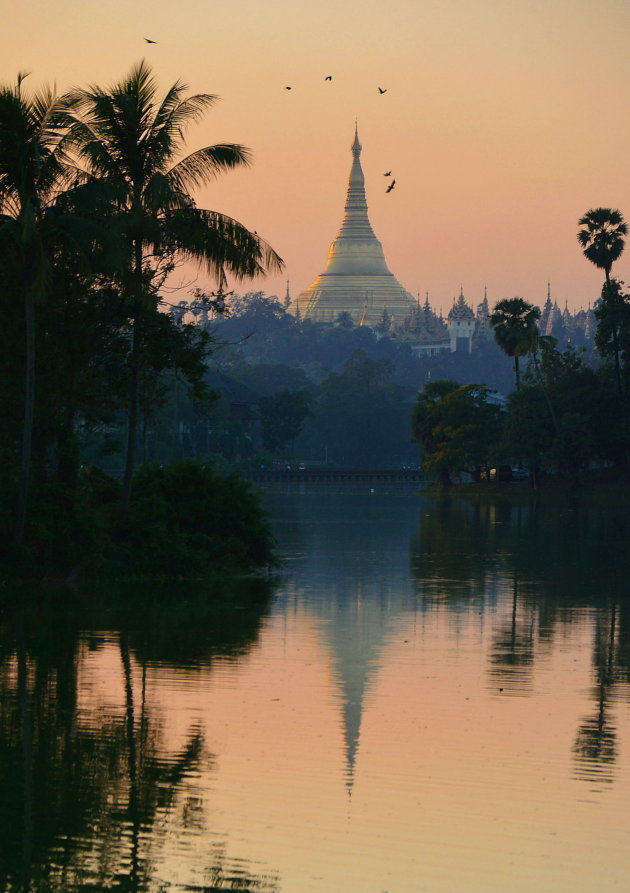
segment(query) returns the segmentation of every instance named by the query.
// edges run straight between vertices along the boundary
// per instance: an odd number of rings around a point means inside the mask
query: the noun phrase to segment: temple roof
[[[337,237],[330,246],[326,268],[295,300],[289,310],[302,318],[310,318],[317,322],[334,322],[342,311],[350,313],[355,323],[378,325],[386,308],[396,325],[401,325],[404,319],[414,307],[414,299],[397,280],[387,266],[381,244],[376,236],[369,220],[364,177],[360,160],[362,148],[356,128],[351,148],[353,159],[349,178],[343,219]]]
[[[455,320],[474,319],[474,314],[472,309],[467,305],[462,290],[458,298],[455,302],[454,300],[453,306],[447,317],[448,321]]]

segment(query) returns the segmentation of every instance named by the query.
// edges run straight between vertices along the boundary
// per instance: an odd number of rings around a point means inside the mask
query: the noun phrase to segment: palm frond
[[[235,144],[218,144],[203,148],[192,153],[180,161],[170,169],[169,176],[174,187],[179,190],[187,190],[202,185],[215,178],[222,172],[241,165],[247,166],[251,164],[251,151],[243,146]]]
[[[238,279],[249,278],[282,271],[285,263],[266,241],[234,219],[218,212],[194,208],[186,210],[169,214],[165,221],[165,228],[169,234],[169,238],[177,247],[180,255],[203,266],[211,275],[218,276],[226,272]]]

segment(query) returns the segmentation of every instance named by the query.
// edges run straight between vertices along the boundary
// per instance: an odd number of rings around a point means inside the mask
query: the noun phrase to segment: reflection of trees
[[[510,569],[510,558],[506,553],[504,541],[506,529],[513,524],[520,526],[521,507],[502,503],[478,502],[451,498],[447,496],[428,500],[422,503],[419,530],[411,552],[411,570],[416,583],[417,593],[424,603],[444,602],[454,607],[458,604],[495,604],[498,587],[495,582],[498,574]]]
[[[531,677],[534,660],[535,614],[531,609],[519,615],[519,594],[518,579],[515,570],[512,585],[512,608],[509,622],[502,625],[494,633],[490,659],[491,663],[490,674],[496,684],[501,686],[508,693],[522,693],[531,688]]]
[[[578,776],[587,780],[612,781],[612,767],[617,755],[615,727],[610,723],[608,713],[612,690],[616,680],[616,638],[617,610],[616,606],[611,606],[606,613],[597,614],[594,655],[595,683],[592,694],[598,705],[594,715],[583,720],[579,728],[573,748],[578,770]]]
[[[553,640],[557,630],[588,613],[595,621],[593,665],[596,669],[596,682],[593,688],[594,714],[581,723],[573,750],[582,776],[602,778],[616,758],[615,732],[609,717],[612,694],[620,696],[630,689],[615,684],[630,679],[630,551],[619,546],[628,541],[627,507],[611,498],[609,505],[598,504],[587,494],[565,498],[551,494],[515,496],[509,489],[493,498],[486,491],[481,499],[450,496],[422,500],[419,533],[412,547],[411,560],[417,595],[425,606],[439,602],[452,611],[494,606],[509,586],[512,594],[510,615],[494,633],[490,655],[492,679],[507,691],[527,690],[540,645]]]
[[[25,599],[23,606],[7,609],[0,637],[0,772],[2,796],[0,815],[0,889],[29,893],[115,889],[130,891],[151,890],[155,861],[170,844],[167,829],[200,833],[199,819],[202,803],[193,785],[200,766],[212,759],[204,750],[201,731],[193,725],[177,753],[164,752],[160,715],[148,703],[146,688],[147,654],[166,663],[169,655],[164,631],[174,629],[173,652],[179,662],[187,629],[193,661],[216,654],[243,653],[257,637],[260,619],[269,601],[255,585],[255,594],[244,592],[229,631],[230,609],[218,599],[212,603],[180,588],[178,595],[185,597],[169,610],[153,590],[156,614],[134,612],[119,602],[97,616],[63,601],[47,604]],[[126,615],[128,623],[119,625],[118,641],[124,700],[115,713],[87,715],[82,709],[77,679],[88,639],[78,631],[82,628],[108,629],[104,614]],[[272,890],[278,885],[267,876],[249,877],[247,871],[232,872],[218,849],[208,864],[208,889]],[[99,649],[111,634],[90,642]],[[127,589],[125,596],[132,605],[134,592]],[[142,657],[133,646],[134,640],[141,645]]]

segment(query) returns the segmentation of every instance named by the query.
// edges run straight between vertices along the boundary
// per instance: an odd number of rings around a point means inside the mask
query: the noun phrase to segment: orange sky
[[[228,3],[103,0],[63,0],[56,4],[35,0],[13,7],[0,36],[0,82],[14,82],[18,70],[31,71],[30,84],[55,83],[58,89],[95,82],[106,85],[120,78],[142,57],[149,59],[163,88],[180,78],[196,92],[218,93],[222,100],[188,136],[191,149],[213,142],[232,141],[250,146],[255,160],[252,169],[227,175],[198,194],[198,204],[231,214],[265,237],[286,261],[286,274],[252,285],[271,294],[284,294],[288,278],[293,296],[306,287],[325,265],[328,248],[341,223],[355,117],[359,125],[370,217],[392,272],[411,293],[428,291],[434,308],[447,310],[461,285],[471,305],[480,302],[486,285],[490,302],[517,295],[542,305],[550,279],[553,298],[575,310],[598,297],[602,275],[582,257],[575,235],[577,219],[591,206],[616,206],[630,219],[628,84],[630,80],[630,4],[622,0],[365,0],[362,4],[341,0],[305,4],[302,0],[232,0]],[[613,271],[630,282],[630,247]],[[386,196],[384,172],[393,170],[396,189]],[[201,278],[194,284],[205,287],[213,285]],[[159,42],[147,46],[144,36]]]

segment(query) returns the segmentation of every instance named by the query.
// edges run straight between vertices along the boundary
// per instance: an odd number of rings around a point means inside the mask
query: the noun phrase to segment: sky
[[[294,0],[230,0],[229,4],[202,0],[133,0],[62,0],[3,1],[5,25],[0,36],[0,83],[13,84],[19,71],[30,71],[29,86],[54,85],[59,92],[78,85],[116,83],[142,58],[149,60],[162,91],[180,79],[194,92],[214,93],[221,99],[186,135],[190,151],[219,141],[239,143],[253,150],[252,167],[227,173],[194,195],[199,206],[227,213],[264,237],[285,261],[285,273],[229,286],[240,292],[254,289],[283,296],[288,285],[294,298],[324,269],[329,247],[341,226],[355,125],[358,121],[370,219],[391,271],[412,295],[428,296],[433,308],[447,312],[461,288],[472,307],[482,300],[486,287],[489,303],[517,295],[542,306],[550,282],[552,299],[574,311],[599,297],[603,276],[582,255],[576,237],[578,220],[590,207],[617,207],[630,220],[630,52],[630,4],[625,0],[386,0],[318,0],[317,4]],[[187,270],[175,275],[179,301],[194,287],[212,289],[216,284]],[[630,247],[613,268],[613,275],[630,282]],[[385,194],[389,169],[397,181],[394,191]]]

